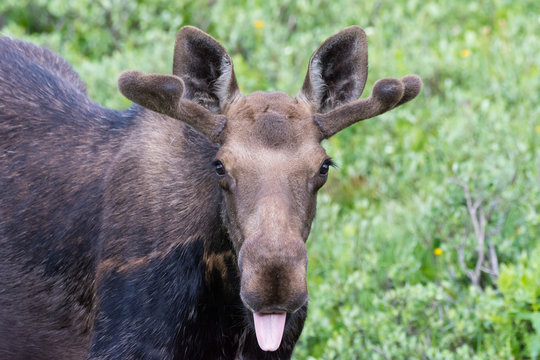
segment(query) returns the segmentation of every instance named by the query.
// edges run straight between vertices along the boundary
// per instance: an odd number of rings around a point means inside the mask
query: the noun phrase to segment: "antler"
[[[189,100],[182,98],[184,91],[184,83],[181,78],[174,75],[150,74],[147,75],[137,71],[130,70],[122,73],[118,80],[118,87],[122,94],[132,101],[151,110],[164,114],[184,122],[192,126],[204,135],[211,141],[215,143],[219,141],[219,137],[226,124],[226,120],[225,116],[216,114],[201,106]]]
[[[327,139],[345,128],[355,123],[381,114],[403,104],[411,100],[417,96],[422,88],[422,80],[416,75],[408,75],[400,79],[389,78],[378,80],[375,84],[371,96],[367,98],[355,101],[337,108],[327,113],[315,113],[314,119],[320,129],[323,139]]]
[[[330,37],[315,51],[310,60],[306,77],[298,97],[309,104],[314,111],[314,119],[320,130],[322,139],[328,138],[356,122],[376,116],[413,99],[421,91],[422,83],[419,77],[415,75],[408,75],[400,79],[381,79],[374,86],[372,94],[369,98],[356,101],[363,91],[367,77],[368,69],[368,48],[366,34],[359,26],[351,26]]]

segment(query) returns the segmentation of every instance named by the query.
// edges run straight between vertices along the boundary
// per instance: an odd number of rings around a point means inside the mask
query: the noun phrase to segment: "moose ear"
[[[174,53],[173,74],[181,78],[185,84],[184,97],[216,113],[222,112],[225,106],[241,95],[234,72],[231,58],[226,51],[214,38],[194,27],[187,26],[180,29],[177,35]]]
[[[330,37],[315,51],[310,60],[306,77],[302,89],[297,96],[310,104],[314,112],[324,113],[337,107],[355,100],[362,94],[367,78],[368,55],[366,35],[359,26],[351,26]]]

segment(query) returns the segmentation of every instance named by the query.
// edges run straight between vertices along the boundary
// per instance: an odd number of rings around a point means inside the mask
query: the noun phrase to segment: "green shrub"
[[[503,265],[498,283],[500,290],[504,297],[504,311],[495,316],[499,332],[504,334],[515,356],[529,356],[533,359],[537,359],[540,354],[540,247],[537,247],[534,251],[522,253],[517,262],[509,265]]]

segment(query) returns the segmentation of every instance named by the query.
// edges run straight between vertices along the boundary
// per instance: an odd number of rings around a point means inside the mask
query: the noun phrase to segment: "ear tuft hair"
[[[211,36],[192,26],[185,26],[178,31],[174,52],[173,73],[184,81],[185,87],[184,97],[216,113],[222,112],[225,106],[241,95],[235,77],[232,60],[224,48]]]
[[[351,26],[330,37],[315,51],[310,60],[306,77],[298,97],[309,103],[314,111],[323,113],[355,100],[362,94],[367,77],[367,42],[365,32],[358,26]]]

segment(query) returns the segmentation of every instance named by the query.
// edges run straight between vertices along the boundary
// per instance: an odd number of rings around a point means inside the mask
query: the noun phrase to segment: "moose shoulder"
[[[311,57],[303,87],[295,99],[279,92],[242,95],[237,84],[230,56],[216,40],[193,26],[180,29],[175,44],[173,75],[144,74],[133,71],[124,72],[119,79],[119,90],[136,104],[124,111],[107,110],[87,98],[84,83],[63,59],[43,48],[5,37],[0,38],[0,359],[289,359],[302,330],[307,310],[306,268],[308,259],[305,245],[315,213],[317,190],[325,183],[331,161],[320,142],[356,122],[383,113],[414,98],[423,86],[416,75],[377,81],[369,98],[360,99],[367,77],[367,41],[361,27],[349,27],[327,39]]]

